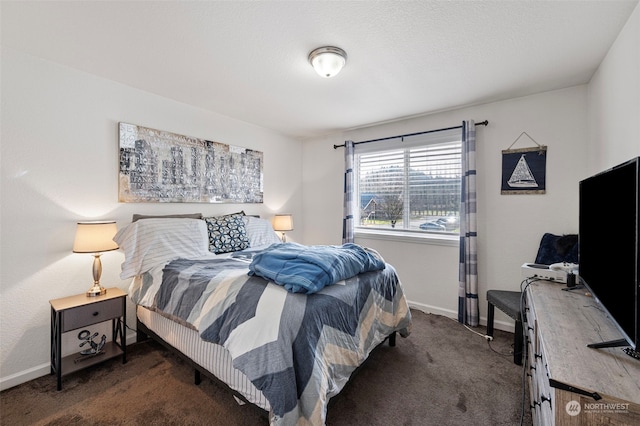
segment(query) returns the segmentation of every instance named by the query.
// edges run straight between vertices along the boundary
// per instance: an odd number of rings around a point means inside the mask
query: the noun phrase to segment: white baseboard
[[[24,370],[6,377],[0,377],[0,391],[2,391],[38,378],[50,374],[51,371],[49,362],[48,362],[26,370]],[[127,330],[126,341],[128,346],[136,342],[136,333],[133,331]],[[54,376],[52,376],[52,386],[56,386],[56,381]]]
[[[438,307],[416,302],[408,301],[410,307],[427,313],[445,316],[456,320],[458,319],[458,315],[457,311],[448,310]],[[500,330],[513,333],[515,332],[515,321],[507,322],[509,321],[494,320],[494,329]],[[480,324],[486,326],[487,322],[486,317],[480,317]]]
[[[9,376],[0,378],[0,391],[2,391],[48,374],[50,374],[50,363],[46,363],[14,374]],[[52,380],[52,386],[56,386],[55,381],[56,380]]]

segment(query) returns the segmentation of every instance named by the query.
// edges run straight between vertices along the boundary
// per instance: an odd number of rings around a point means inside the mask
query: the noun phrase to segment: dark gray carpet
[[[522,388],[522,367],[513,364],[512,349],[513,335],[497,330],[492,345],[451,319],[412,310],[414,320],[412,334],[406,339],[398,338],[396,347],[382,346],[377,348],[339,395],[330,400],[326,425],[516,425],[520,423]],[[62,391],[56,391],[55,376],[45,376],[0,393],[0,424],[9,425],[268,425],[267,414],[253,405],[239,405],[227,388],[204,378],[200,386],[193,385],[193,371],[181,360],[152,341],[129,346],[127,364],[123,365],[119,359],[110,360],[86,370],[64,377]],[[530,411],[526,409],[523,425],[531,425]],[[484,326],[476,330],[485,333]]]

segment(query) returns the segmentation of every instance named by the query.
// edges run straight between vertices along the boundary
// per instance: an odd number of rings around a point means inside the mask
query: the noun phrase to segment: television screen
[[[640,290],[638,256],[639,227],[638,220],[639,157],[635,159],[588,178],[580,182],[579,207],[579,276],[600,304],[617,324],[625,339],[620,345],[629,345],[637,350],[639,329],[638,301]]]

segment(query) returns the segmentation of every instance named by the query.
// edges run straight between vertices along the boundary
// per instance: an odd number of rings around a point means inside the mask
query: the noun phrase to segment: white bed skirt
[[[262,393],[249,380],[244,374],[232,366],[232,360],[228,351],[222,346],[202,340],[194,329],[186,327],[155,312],[138,305],[137,310],[138,319],[146,326],[165,341],[225,383],[231,388],[241,394],[250,402],[267,411],[271,410],[270,405]]]

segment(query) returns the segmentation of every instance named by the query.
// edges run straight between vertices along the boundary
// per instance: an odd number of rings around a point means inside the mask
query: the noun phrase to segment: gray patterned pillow
[[[208,217],[204,218],[207,225],[209,241],[209,251],[218,254],[238,251],[243,250],[249,247],[249,240],[246,232],[245,223],[242,218],[243,216],[239,214],[228,215],[216,217]]]

